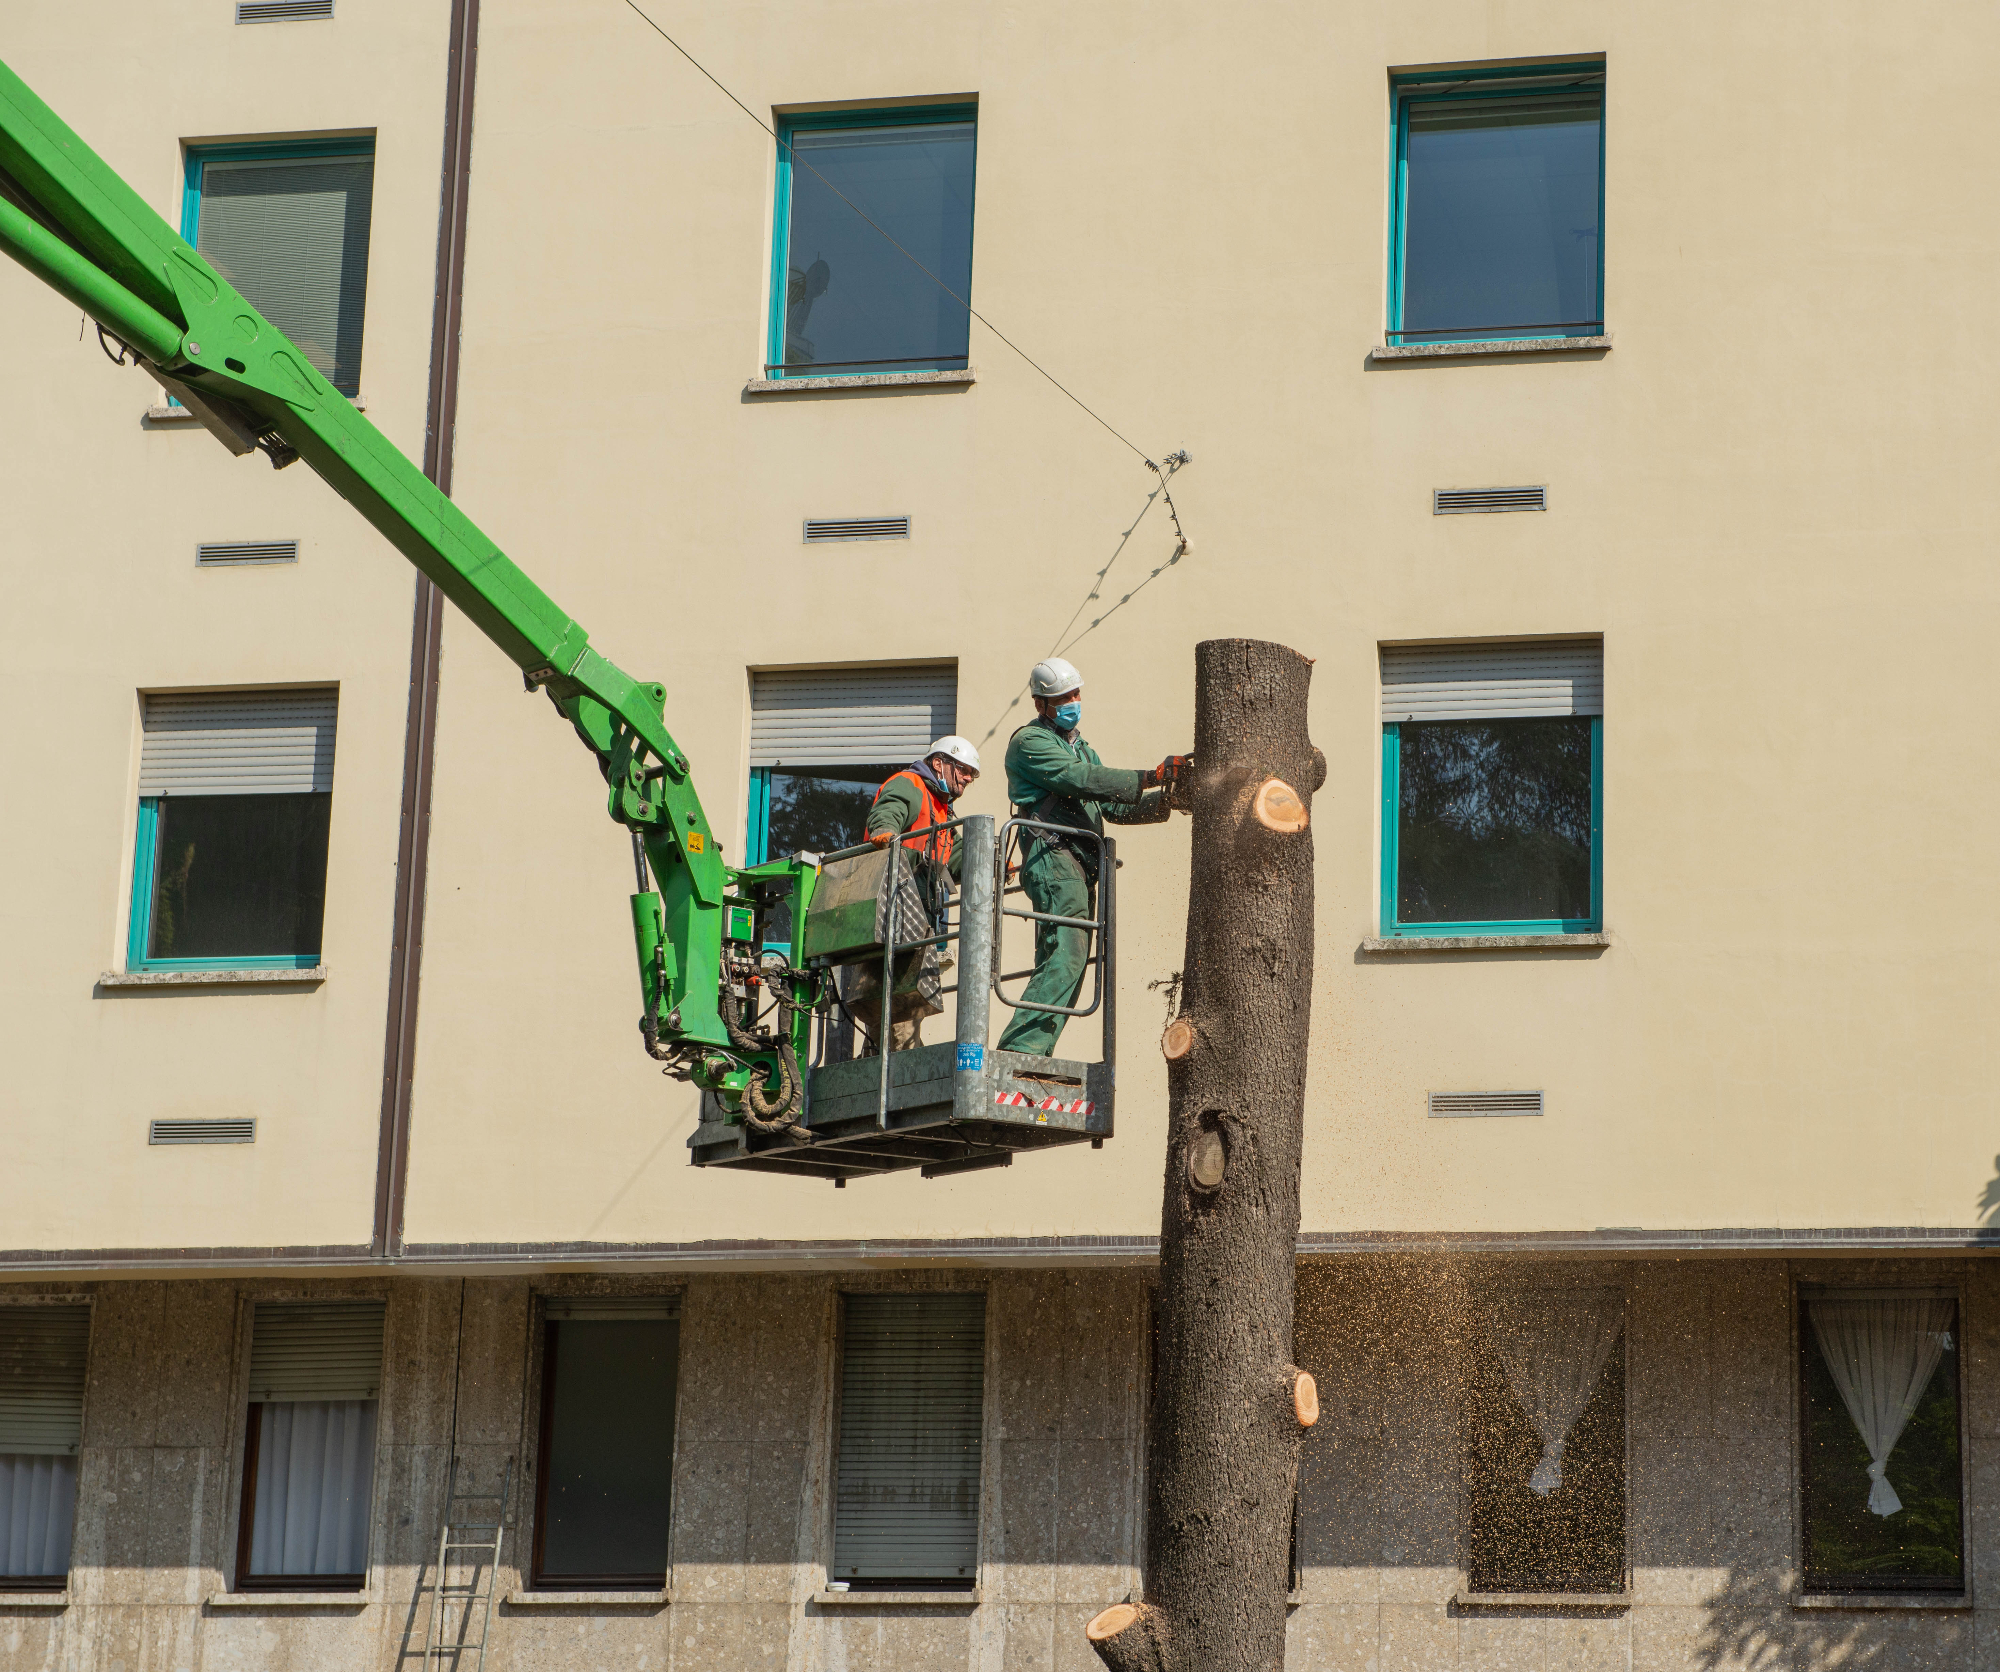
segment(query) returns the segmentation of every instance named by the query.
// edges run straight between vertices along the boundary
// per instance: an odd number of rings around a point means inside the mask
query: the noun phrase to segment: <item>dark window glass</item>
[[[678,1324],[672,1319],[619,1321],[565,1320],[547,1324],[535,1569],[538,1584],[587,1582],[613,1587],[658,1588],[664,1584],[668,1557]]]
[[[791,134],[790,215],[783,362],[788,369],[883,371],[964,366],[968,350],[969,315],[962,301],[970,292],[975,125],[971,121],[797,131]]]
[[[321,948],[331,793],[302,793],[165,797],[160,804],[148,957],[163,959],[186,958],[316,956]]]
[[[1610,1353],[1596,1387],[1566,1439],[1561,1456],[1561,1481],[1545,1497],[1529,1485],[1544,1452],[1543,1443],[1508,1388],[1504,1370],[1490,1345],[1482,1341],[1467,1379],[1469,1589],[1489,1592],[1598,1593],[1625,1589],[1625,1357],[1622,1337]]]
[[[1900,1412],[1899,1385],[1936,1358],[1912,1413],[1884,1459],[1885,1496],[1875,1487],[1868,1444],[1840,1388],[1808,1298],[1800,1323],[1803,1499],[1806,1589],[1819,1592],[1961,1591],[1964,1583],[1956,1310],[1949,1301],[1934,1302],[1935,1313],[1919,1317],[1912,1302],[1890,1303],[1876,1319],[1850,1318],[1834,1349],[1846,1352],[1850,1379],[1865,1416],[1879,1431]]]
[[[898,765],[813,767],[771,772],[768,855],[781,858],[800,851],[829,853],[860,844],[864,837],[866,818],[881,785],[902,767]]]
[[[1591,919],[1591,897],[1592,721],[1589,717],[1403,723],[1399,729],[1400,782],[1397,869],[1397,917],[1404,923]]]
[[[1473,337],[1493,331],[1538,330],[1576,334],[1599,327],[1601,92],[1412,102],[1407,123],[1401,336],[1413,340]]]
[[[340,392],[352,398],[358,392],[372,211],[373,155],[213,158],[202,163],[197,241],[200,252],[276,326]]]

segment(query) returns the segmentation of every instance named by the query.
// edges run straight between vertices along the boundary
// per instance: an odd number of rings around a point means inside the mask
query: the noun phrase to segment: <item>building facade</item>
[[[1315,657],[1317,930],[1296,1353],[1323,1390],[1298,1489],[1287,1664],[1298,1667],[1924,1668],[1995,1664],[2000,1295],[1986,1260],[2000,1196],[1984,1038],[2000,892],[1979,854],[1995,525],[1989,275],[1991,17],[1538,4],[1215,8],[960,4],[578,8],[525,0],[120,0],[88,35],[56,12],[13,20],[2,56],[635,676],[656,680],[729,860],[841,846],[873,787],[941,731],[971,737],[987,765],[962,807],[996,815],[1029,666],[1056,651],[1083,669],[1083,732],[1119,767],[1187,748],[1197,640],[1267,637]],[[1083,1621],[1142,1590],[1145,1425],[1170,1017],[1188,892],[1186,823],[1120,830],[1116,1135],[972,1173],[823,1182],[686,1164],[698,1101],[635,1048],[628,847],[568,726],[322,482],[229,456],[32,277],[6,267],[5,578],[28,664],[2,748],[9,778],[5,1135],[0,1215],[0,1667],[366,1669],[421,1665],[437,1599],[454,1666],[1050,1669],[1091,1665]],[[1915,295],[1952,338],[1919,346],[1881,329]],[[438,1548],[497,1518],[497,1556]],[[1070,1024],[1063,1054],[1098,1059],[1097,1018]]]

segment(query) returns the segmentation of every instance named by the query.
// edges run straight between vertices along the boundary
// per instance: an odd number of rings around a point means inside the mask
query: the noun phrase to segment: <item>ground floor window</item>
[[[1474,1592],[1591,1594],[1624,1591],[1626,1580],[1625,1364],[1622,1296],[1614,1291],[1521,1292],[1486,1303],[1467,1376],[1466,1528],[1469,1589]]]
[[[1799,1333],[1804,1587],[1813,1592],[1961,1591],[1965,1588],[1958,1336],[1955,1297],[1943,1291],[1851,1290],[1803,1292]]]
[[[675,1402],[678,1362],[678,1310],[673,1297],[611,1297],[546,1302],[540,1447],[533,1569],[535,1586],[548,1589],[660,1589],[665,1585],[669,1554]]]
[[[380,1301],[258,1302],[253,1316],[249,1399],[238,1545],[238,1590],[361,1590],[366,1584],[385,1309]]]
[[[969,1589],[977,1578],[985,1321],[984,1293],[847,1295],[845,1301],[832,1580],[858,1588]]]
[[[0,1591],[64,1590],[70,1563],[90,1315],[87,1304],[0,1306]]]

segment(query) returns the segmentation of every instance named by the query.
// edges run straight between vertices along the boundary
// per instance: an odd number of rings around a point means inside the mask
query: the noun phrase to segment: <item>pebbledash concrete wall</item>
[[[625,1667],[678,1672],[1080,1672],[1096,1664],[1081,1638],[1085,1619],[1139,1585],[1149,1273],[1137,1270],[956,1271],[610,1279],[576,1277],[120,1282],[2,1294],[89,1293],[95,1307],[73,1575],[66,1609],[0,1600],[0,1668],[7,1672],[384,1672],[421,1665],[426,1582],[451,1448],[489,1480],[510,1455],[528,1467],[518,1503],[532,1504],[535,1310],[539,1294],[678,1289],[683,1310],[670,1603],[496,1608],[488,1669]],[[1302,1270],[1298,1357],[1321,1378],[1325,1412],[1307,1447],[1288,1667],[1323,1672],[1525,1668],[1532,1672],[1909,1672],[2000,1663],[1991,1598],[2000,1550],[1989,1515],[2000,1457],[2000,1272],[1979,1261],[1428,1262],[1356,1258]],[[1948,1283],[1961,1293],[1972,1611],[1829,1611],[1795,1606],[1793,1319],[1795,1281]],[[1614,1284],[1627,1294],[1630,1606],[1623,1612],[1463,1608],[1458,1381],[1485,1285]],[[977,1602],[822,1602],[839,1293],[920,1286],[987,1289],[989,1298],[981,1575]],[[389,1302],[369,1599],[312,1606],[224,1604],[235,1537],[249,1301],[309,1294],[382,1294]],[[500,1593],[514,1589],[521,1514],[505,1554]]]

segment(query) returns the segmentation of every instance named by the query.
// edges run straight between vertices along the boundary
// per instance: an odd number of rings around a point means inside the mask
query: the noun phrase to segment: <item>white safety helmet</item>
[[[1083,682],[1080,672],[1069,662],[1060,658],[1052,658],[1038,663],[1031,672],[1030,685],[1032,694],[1037,697],[1053,697],[1080,690]]]
[[[953,734],[935,739],[927,753],[931,755],[944,755],[976,775],[981,771],[980,760],[976,749],[967,738]]]

